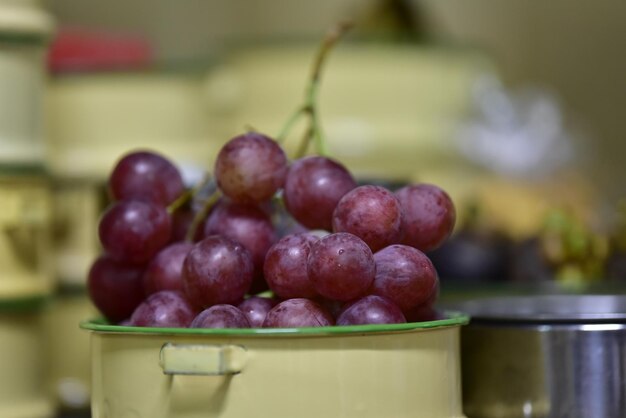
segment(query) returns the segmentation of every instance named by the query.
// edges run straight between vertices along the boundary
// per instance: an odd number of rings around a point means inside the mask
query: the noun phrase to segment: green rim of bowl
[[[338,335],[372,333],[382,333],[408,331],[466,325],[470,319],[468,315],[457,312],[445,312],[445,318],[431,321],[395,324],[386,324],[318,327],[296,328],[259,328],[225,329],[177,328],[139,327],[114,325],[108,324],[106,320],[100,318],[81,322],[80,327],[86,330],[105,333],[142,334],[161,334],[191,336],[291,336],[303,336]]]

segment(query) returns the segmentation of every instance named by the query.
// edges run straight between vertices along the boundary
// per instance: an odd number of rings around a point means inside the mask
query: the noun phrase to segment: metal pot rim
[[[454,309],[472,316],[472,322],[481,323],[549,324],[587,324],[626,323],[626,295],[540,295],[536,296],[520,296],[485,298],[466,301],[453,305]]]

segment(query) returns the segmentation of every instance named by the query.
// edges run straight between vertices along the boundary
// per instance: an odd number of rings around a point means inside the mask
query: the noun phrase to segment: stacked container
[[[111,63],[106,56],[106,47],[93,55],[77,56],[68,61],[81,63],[79,67],[66,66],[52,56],[53,76],[49,85],[47,110],[50,145],[48,159],[54,185],[55,232],[54,236],[55,270],[60,285],[50,312],[51,352],[53,356],[52,385],[61,407],[76,413],[89,407],[90,381],[90,351],[88,335],[77,327],[80,321],[97,314],[87,295],[86,283],[89,267],[101,251],[97,234],[99,216],[108,204],[107,178],[115,163],[123,154],[138,148],[155,150],[175,160],[190,178],[212,159],[207,155],[218,146],[211,147],[201,86],[202,76],[186,73],[166,73],[148,70],[149,50],[135,40],[133,49],[141,51],[139,63],[133,56],[129,61]],[[88,45],[92,42],[102,45],[102,36],[111,39],[112,35],[81,33],[76,41]],[[124,39],[116,37],[116,48],[126,48]],[[85,52],[90,54],[99,48],[86,48]]]
[[[50,265],[49,239],[51,212],[49,184],[44,166],[44,150],[42,113],[45,78],[45,56],[47,44],[53,28],[53,21],[34,1],[26,0],[18,1],[0,0],[0,207],[0,305],[0,416],[4,418],[36,418],[53,416],[53,407],[45,386],[45,368],[47,361],[42,323],[44,303],[50,295],[53,286]]]

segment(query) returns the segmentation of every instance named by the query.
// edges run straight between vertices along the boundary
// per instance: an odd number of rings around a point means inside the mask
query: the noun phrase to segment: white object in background
[[[0,163],[21,164],[39,164],[43,162],[44,150],[42,127],[42,106],[45,78],[45,61],[47,40],[53,29],[53,22],[51,17],[33,1],[27,0],[18,1],[0,0]]]
[[[475,117],[461,125],[456,140],[460,152],[470,160],[489,169],[502,174],[523,177],[535,177],[552,172],[575,157],[571,134],[564,126],[562,113],[555,98],[545,91],[528,89],[513,94],[504,88],[498,79],[492,76],[485,76],[477,81],[474,87],[473,97]]]

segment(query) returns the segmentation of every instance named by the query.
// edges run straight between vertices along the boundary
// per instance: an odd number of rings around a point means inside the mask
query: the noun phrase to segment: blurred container
[[[61,178],[77,178],[104,181],[117,160],[124,154],[136,148],[146,148],[158,151],[168,156],[182,167],[208,167],[219,146],[212,141],[206,111],[201,77],[187,73],[125,72],[67,74],[53,78],[48,95],[48,123],[50,139],[49,166],[54,175]]]
[[[53,22],[50,16],[38,6],[38,2],[29,0],[0,0],[0,89],[1,93],[0,98],[0,164],[22,165],[27,164],[39,164],[43,160],[44,154],[42,127],[42,112],[45,77],[45,58],[47,42],[53,28]]]
[[[84,292],[79,289],[70,290],[66,288],[64,291],[57,293],[54,299],[49,303],[43,323],[47,336],[47,352],[51,360],[47,368],[52,396],[56,403],[58,409],[68,411],[88,411],[90,404],[90,390],[91,382],[90,365],[91,361],[89,339],[78,326],[80,318],[87,318],[96,315],[96,310]]]
[[[442,320],[421,323],[292,329],[167,329],[112,326],[96,322],[82,323],[83,328],[91,330],[93,379],[92,410],[94,418],[132,416],[139,418],[272,416],[277,418],[308,417],[378,418],[383,417],[406,418],[462,418],[458,356],[459,328],[469,319],[458,315]]]
[[[13,299],[9,301],[0,301],[0,369],[2,373],[0,380],[0,416],[4,418],[45,418],[52,417],[54,413],[53,403],[49,396],[46,386],[46,365],[49,360],[47,354],[42,322],[44,298],[40,297],[30,297],[22,299]]]
[[[454,307],[472,315],[472,323],[462,331],[462,365],[464,410],[469,418],[616,418],[624,416],[626,401],[626,372],[623,367],[626,354],[626,297],[611,295],[540,295],[538,296],[487,298],[461,302]]]
[[[322,128],[326,135],[331,154],[343,162],[360,177],[406,180],[417,171],[421,173],[440,166],[451,167],[458,159],[453,152],[451,139],[457,122],[467,113],[470,103],[470,88],[479,75],[494,68],[489,60],[476,51],[384,43],[344,43],[331,53],[323,71],[319,100]],[[222,67],[214,70],[208,75],[207,90],[212,117],[223,138],[232,137],[247,125],[272,136],[277,135],[288,118],[301,102],[317,44],[301,44],[294,46],[255,45],[247,48],[234,49],[227,57]],[[299,135],[295,132],[287,141],[286,148],[293,153],[299,144]]]
[[[44,175],[31,172],[21,173],[8,173],[0,168],[0,223],[0,265],[2,265],[2,273],[0,277],[0,300],[47,295],[52,291],[53,284],[51,275],[50,240],[51,206],[49,184]]]
[[[45,68],[44,62],[48,38],[53,30],[53,22],[49,15],[39,7],[36,1],[0,0],[0,120],[0,203],[3,209],[0,215],[0,262],[4,268],[0,280],[0,299],[21,298],[45,294],[51,291],[48,256],[49,244],[48,237],[51,205],[46,174],[43,168],[44,148],[42,131],[44,82]]]
[[[97,235],[97,224],[101,211],[105,208],[106,202],[105,188],[101,183],[87,180],[71,179],[62,180],[57,178],[53,186],[53,202],[54,212],[53,235],[55,258],[55,271],[57,279],[66,288],[84,288],[86,284],[86,278],[91,264],[100,251],[100,246]]]

